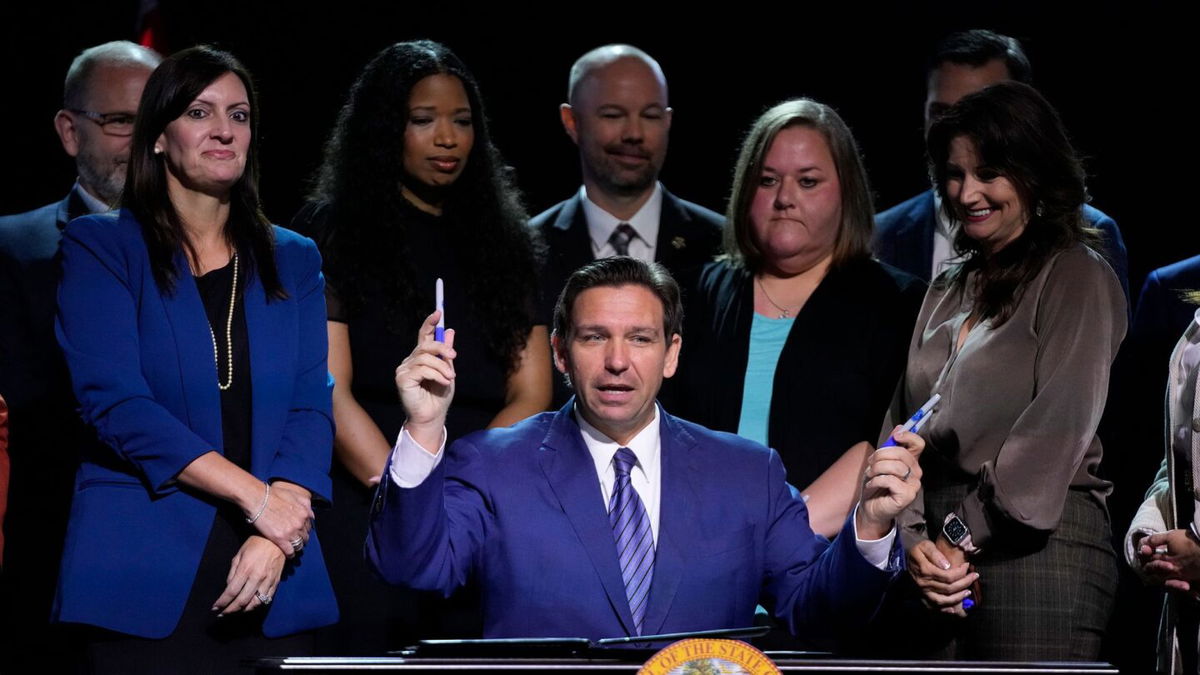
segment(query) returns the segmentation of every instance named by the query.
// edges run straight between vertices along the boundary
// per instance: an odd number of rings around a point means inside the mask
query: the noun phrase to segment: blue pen
[[[445,332],[444,290],[442,278],[437,278],[435,284],[435,308],[440,313],[438,321],[435,328],[435,341],[440,342],[444,342]]]
[[[917,432],[928,418],[936,405],[940,400],[940,394],[935,393],[919,410],[914,413],[902,427],[902,431],[910,431]],[[887,440],[879,446],[880,448],[896,446],[897,444],[891,435]]]

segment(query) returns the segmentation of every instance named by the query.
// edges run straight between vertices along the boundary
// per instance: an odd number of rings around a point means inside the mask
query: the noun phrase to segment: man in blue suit
[[[161,59],[155,51],[121,40],[87,48],[73,60],[65,80],[63,106],[53,120],[64,151],[75,159],[78,180],[64,199],[25,213],[0,217],[0,393],[10,405],[12,478],[5,530],[8,546],[0,587],[0,671],[20,672],[31,669],[22,659],[35,661],[61,645],[48,624],[77,459],[76,451],[87,433],[79,418],[63,358],[53,334],[59,268],[58,251],[63,227],[73,218],[109,210],[123,189],[134,118],[145,82]]]
[[[555,312],[553,343],[557,367],[569,377],[577,395],[558,413],[544,413],[509,428],[472,433],[443,452],[445,414],[454,392],[453,333],[447,330],[445,345],[433,340],[432,315],[412,355],[398,367],[396,380],[408,417],[376,497],[367,544],[368,558],[382,577],[393,583],[449,593],[474,576],[482,586],[485,637],[576,636],[598,638],[749,626],[759,600],[794,632],[851,628],[865,623],[901,566],[892,518],[915,498],[921,474],[915,455],[924,446],[915,434],[898,433],[901,446],[879,450],[867,463],[862,500],[833,544],[811,532],[803,499],[787,482],[777,453],[732,434],[714,432],[667,414],[655,401],[662,380],[674,373],[681,343],[679,288],[660,265],[621,256],[592,262],[571,275]]]
[[[942,40],[935,51],[927,72],[927,94],[925,108],[925,127],[927,131],[932,120],[961,98],[998,82],[1009,80],[1032,84],[1030,64],[1019,42],[1014,38],[985,30],[970,30],[952,34]],[[928,281],[944,269],[947,261],[955,257],[953,245],[953,227],[941,208],[935,191],[931,189],[878,214],[876,220],[875,253],[880,260]],[[1084,204],[1082,214],[1088,226],[1101,230],[1105,243],[1105,255],[1118,277],[1128,301],[1128,259],[1122,235],[1114,220],[1099,210]]]

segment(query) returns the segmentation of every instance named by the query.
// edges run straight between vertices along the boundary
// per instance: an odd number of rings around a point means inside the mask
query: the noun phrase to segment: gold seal
[[[760,675],[777,674],[781,672],[775,664],[759,650],[742,641],[721,639],[687,639],[671,644],[658,652],[639,669],[639,675]]]

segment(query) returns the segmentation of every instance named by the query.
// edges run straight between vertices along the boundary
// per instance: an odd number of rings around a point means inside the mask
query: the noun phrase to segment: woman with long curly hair
[[[428,40],[395,44],[383,50],[365,68],[352,87],[330,139],[309,205],[296,217],[295,226],[313,233],[322,248],[328,285],[329,364],[336,381],[333,398],[336,425],[333,517],[342,545],[331,542],[331,570],[344,617],[331,648],[340,653],[375,652],[411,636],[419,621],[424,634],[446,634],[456,630],[418,615],[414,599],[375,581],[363,562],[361,552],[372,483],[381,473],[404,419],[392,376],[398,363],[414,346],[418,327],[433,308],[436,278],[444,279],[446,315],[456,330],[457,393],[447,424],[449,441],[480,428],[508,425],[543,410],[549,404],[551,388],[548,337],[544,320],[536,317],[536,249],[518,193],[491,138],[477,83],[460,59],[444,46]]]

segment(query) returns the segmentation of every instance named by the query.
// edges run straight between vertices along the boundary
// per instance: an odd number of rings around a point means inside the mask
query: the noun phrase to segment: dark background
[[[531,214],[567,197],[579,184],[576,152],[557,121],[570,63],[587,49],[609,42],[630,42],[658,57],[667,75],[675,114],[664,183],[680,196],[723,211],[740,135],[761,110],[782,99],[804,94],[835,106],[857,134],[881,210],[927,188],[921,135],[925,58],[937,39],[951,31],[982,26],[1021,38],[1034,65],[1035,83],[1059,110],[1088,166],[1093,203],[1116,219],[1127,241],[1134,292],[1153,268],[1200,252],[1200,236],[1190,202],[1193,187],[1181,171],[1193,115],[1189,105],[1180,103],[1196,81],[1183,76],[1185,64],[1193,63],[1187,20],[1172,6],[1152,2],[1034,3],[939,2],[835,3],[818,9],[799,3],[718,3],[702,10],[696,2],[672,9],[646,3],[475,6],[463,3],[363,2],[288,3],[159,0],[171,50],[209,41],[236,53],[256,76],[261,94],[263,193],[267,214],[285,224],[301,204],[324,141],[350,83],[369,58],[389,43],[421,37],[443,41],[461,56],[480,80],[497,143],[516,171]],[[64,155],[52,126],[67,65],[81,49],[112,39],[136,39],[137,0],[96,0],[90,3],[10,2],[0,12],[0,128],[5,160],[0,162],[0,213],[19,212],[61,199],[74,179],[73,163]],[[1122,607],[1110,636],[1108,657],[1120,662],[1125,650],[1143,659],[1152,651],[1153,616]]]
[[[732,166],[741,134],[761,109],[786,97],[806,95],[835,106],[850,124],[865,156],[880,210],[911,196],[927,186],[922,156],[923,63],[932,44],[948,31],[984,26],[1020,38],[1031,56],[1036,84],[1059,109],[1088,165],[1093,203],[1117,219],[1127,241],[1134,293],[1149,269],[1200,252],[1200,242],[1183,177],[1177,173],[1190,110],[1175,103],[1187,90],[1182,79],[1185,21],[1169,7],[1152,3],[846,3],[818,10],[798,3],[685,5],[673,22],[667,11],[649,3],[546,5],[477,6],[457,3],[287,3],[161,0],[160,10],[172,50],[207,41],[235,52],[255,74],[261,94],[264,202],[270,218],[286,224],[300,204],[345,91],[368,58],[391,42],[422,37],[443,41],[458,53],[479,78],[499,146],[516,171],[531,214],[567,197],[579,184],[576,151],[558,123],[557,106],[565,97],[567,71],[574,58],[595,45],[619,41],[638,44],[659,59],[668,77],[675,118],[663,181],[677,194],[720,211],[724,208]],[[6,152],[0,213],[20,212],[61,198],[73,180],[73,165],[61,150],[50,121],[61,104],[61,81],[71,60],[82,48],[108,40],[135,37],[137,1],[99,1],[94,3],[22,5],[3,10],[3,104],[0,109]]]

